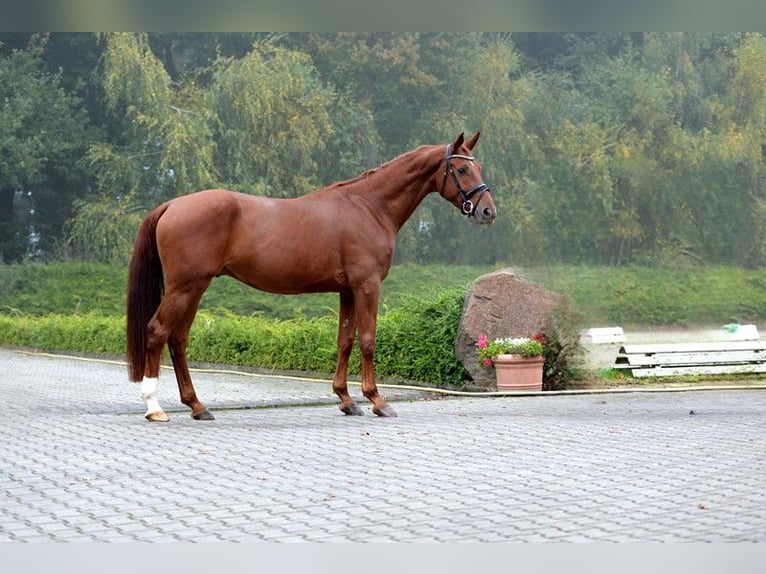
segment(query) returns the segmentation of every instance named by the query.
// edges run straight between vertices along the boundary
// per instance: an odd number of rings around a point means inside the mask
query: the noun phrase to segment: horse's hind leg
[[[186,314],[173,331],[168,341],[169,350],[178,385],[181,402],[191,408],[192,412],[191,417],[197,420],[214,420],[214,416],[203,403],[198,400],[193,385],[187,362],[186,353],[189,332],[195,317],[201,294],[190,304]]]
[[[146,350],[147,354],[145,370],[141,385],[141,397],[146,405],[145,419],[154,422],[167,422],[169,418],[160,405],[156,396],[159,379],[159,374],[162,350],[167,340],[167,335],[162,327],[162,323],[158,319],[160,309],[159,308],[147,327],[147,341]],[[160,307],[166,301],[164,297]]]
[[[177,364],[182,365],[181,372],[186,374],[184,379],[178,379],[183,401],[184,389],[187,385],[191,389],[192,403],[196,400],[185,360],[186,335],[193,320],[200,298],[210,281],[209,279],[194,287],[187,287],[183,290],[168,289],[148,327],[147,350],[147,360],[141,388],[141,395],[147,405],[146,420],[163,422],[169,420],[156,398],[162,350],[167,342],[171,348],[171,355],[177,374],[178,370]],[[180,324],[185,331],[185,335],[181,337],[175,336],[170,344],[171,335],[178,329]],[[197,405],[198,413],[207,409],[197,401]],[[174,355],[179,355],[183,358],[178,364]],[[179,340],[183,348],[179,354]]]
[[[364,415],[363,411],[356,403],[348,392],[347,375],[349,358],[352,350],[356,333],[356,318],[354,306],[354,297],[352,291],[340,291],[339,321],[337,341],[338,354],[336,368],[332,386],[334,391],[341,400],[340,410],[348,415]]]

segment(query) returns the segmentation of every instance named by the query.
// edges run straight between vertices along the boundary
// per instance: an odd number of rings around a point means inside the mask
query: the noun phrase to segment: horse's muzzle
[[[488,190],[481,195],[475,208],[472,215],[472,218],[475,223],[485,225],[491,224],[495,221],[497,214],[496,206]]]

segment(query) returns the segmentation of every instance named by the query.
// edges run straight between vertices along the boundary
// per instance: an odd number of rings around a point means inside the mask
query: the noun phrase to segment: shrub
[[[462,385],[464,378],[464,369],[455,356],[453,347],[461,312],[465,289],[451,288],[443,291],[404,299],[396,309],[379,318],[376,357],[377,373],[384,376],[400,377],[408,380],[423,381],[438,385]]]
[[[49,351],[75,351],[79,352],[118,355],[123,353],[125,348],[124,319],[93,314],[71,316],[57,315],[50,315],[43,317],[33,317],[16,314],[10,315],[0,314],[0,343],[29,347]]]
[[[256,366],[269,369],[332,372],[335,365],[335,320],[326,317],[315,319],[298,318],[289,320],[270,320],[259,317],[242,317],[234,315],[216,316],[206,312],[200,312],[192,328],[188,350],[190,360],[206,362]]]
[[[557,390],[565,388],[571,381],[580,378],[579,372],[584,351],[580,341],[580,333],[581,315],[572,309],[566,301],[556,307],[542,329],[545,338],[544,347],[544,353],[543,390]]]
[[[187,354],[191,361],[255,366],[270,369],[332,373],[335,369],[337,317],[323,317],[312,319],[300,317],[283,321],[252,317],[242,317],[231,314],[220,316],[201,311],[192,327]],[[376,373],[381,376],[428,383],[435,385],[460,385],[463,379],[462,365],[456,360],[452,347],[462,304],[463,291],[452,290],[423,299],[410,298],[396,311],[379,318],[376,354]],[[30,347],[48,351],[72,351],[123,356],[125,347],[125,317],[106,317],[93,313],[81,315],[48,315],[41,318],[16,314],[0,314],[0,343]],[[355,345],[348,371],[354,375],[360,373],[360,355]]]

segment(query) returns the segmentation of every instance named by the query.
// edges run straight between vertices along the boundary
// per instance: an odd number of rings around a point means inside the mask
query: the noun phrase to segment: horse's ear
[[[465,142],[466,147],[470,150],[474,150],[473,149],[478,141],[480,136],[481,131],[477,131],[470,139]]]
[[[451,154],[458,154],[460,149],[464,142],[464,132],[461,132],[454,142],[453,142],[451,150]]]

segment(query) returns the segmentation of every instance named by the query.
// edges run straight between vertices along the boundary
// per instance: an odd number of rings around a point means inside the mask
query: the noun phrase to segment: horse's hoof
[[[153,422],[168,422],[170,419],[164,411],[159,411],[155,412],[146,413],[145,416],[146,420]]]
[[[215,420],[214,416],[209,410],[205,409],[197,413],[194,413],[191,415],[193,419],[198,420]]]
[[[372,410],[374,414],[383,417],[396,417],[398,416],[395,410],[390,406],[390,405],[386,404],[381,407],[374,406]]]
[[[343,405],[340,406],[340,410],[347,415],[360,416],[364,415],[363,409],[355,403],[351,403],[351,404],[343,406]]]

